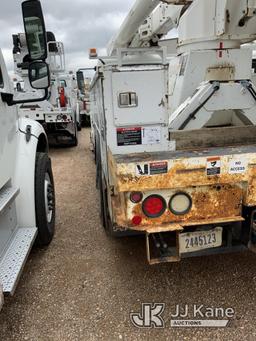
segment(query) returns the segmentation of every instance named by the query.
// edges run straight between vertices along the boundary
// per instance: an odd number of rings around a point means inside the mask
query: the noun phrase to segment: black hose
[[[208,96],[204,102],[199,105],[199,107],[194,110],[182,124],[179,128],[178,130],[183,130],[188,124],[191,120],[195,118],[196,115],[208,101],[214,94],[216,92],[220,89],[220,84],[218,83],[216,83],[213,87],[212,93]]]

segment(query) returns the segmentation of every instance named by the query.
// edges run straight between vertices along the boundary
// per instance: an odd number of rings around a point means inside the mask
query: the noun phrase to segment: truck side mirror
[[[41,4],[39,0],[27,0],[22,3],[22,8],[24,24],[28,49],[30,58],[31,61],[40,60],[46,60],[47,56],[47,43],[45,25]]]
[[[28,71],[30,83],[33,89],[48,89],[50,85],[50,76],[49,67],[47,63],[40,61],[35,61],[30,64],[29,67]]]

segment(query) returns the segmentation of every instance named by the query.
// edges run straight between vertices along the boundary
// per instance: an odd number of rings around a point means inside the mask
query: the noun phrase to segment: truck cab
[[[43,246],[48,245],[54,236],[55,224],[55,200],[54,183],[50,159],[48,155],[48,141],[44,130],[38,122],[29,119],[18,115],[18,105],[35,99],[27,98],[21,101],[14,96],[13,84],[9,77],[2,53],[0,50],[0,165],[1,169],[0,176],[0,307],[3,303],[3,294],[14,294],[15,289],[30,251],[34,243]],[[47,55],[44,23],[40,1],[24,1],[22,5],[25,28],[29,47],[29,60],[28,69],[31,86],[46,93],[36,99],[37,102],[43,100],[47,95],[47,90],[49,86],[49,70],[47,65],[44,61]]]

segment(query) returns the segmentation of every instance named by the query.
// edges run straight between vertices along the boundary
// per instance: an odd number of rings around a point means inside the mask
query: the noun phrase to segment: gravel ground
[[[95,168],[92,155],[89,149],[89,130],[83,130],[80,136],[79,148],[56,149],[51,151],[57,192],[57,224],[56,236],[50,247],[42,250],[34,249],[31,254],[14,297],[6,299],[6,303],[0,315],[0,341],[17,340],[45,341],[50,340],[58,341],[79,340],[91,341],[96,340],[178,340],[256,340],[255,296],[256,292],[256,255],[249,253],[191,259],[187,259],[178,264],[164,264],[151,267],[146,262],[144,237],[113,240],[105,236],[98,214],[99,210],[99,198],[95,186]],[[206,307],[232,307],[235,311],[235,315],[227,329],[174,329],[169,327],[170,314],[177,304],[184,305],[202,304]],[[164,316],[167,328],[155,330],[137,329],[130,324],[130,311],[140,312],[142,302],[162,302],[166,304]]]

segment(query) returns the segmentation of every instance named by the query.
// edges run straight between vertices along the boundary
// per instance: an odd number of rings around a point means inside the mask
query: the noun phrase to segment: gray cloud
[[[57,40],[63,41],[65,45],[67,66],[68,69],[75,69],[80,66],[92,65],[94,63],[88,60],[88,51],[90,47],[97,47],[99,51],[103,51],[111,37],[118,29],[134,0],[128,0],[124,1],[116,0],[41,0],[45,16],[47,30],[55,32]],[[12,34],[23,31],[21,12],[21,4],[22,0],[1,0],[2,8],[0,14],[0,46],[2,49],[9,69],[12,70],[12,57],[11,53],[12,47]]]

